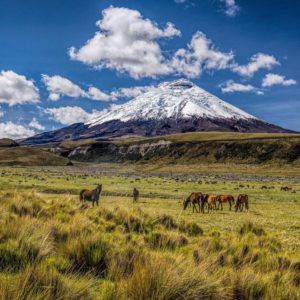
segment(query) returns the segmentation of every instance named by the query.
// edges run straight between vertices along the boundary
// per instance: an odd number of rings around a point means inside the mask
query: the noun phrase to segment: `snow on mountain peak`
[[[155,87],[149,87],[148,91],[125,103],[120,105],[113,105],[108,109],[99,114],[99,116],[91,122],[87,123],[90,127],[114,120],[119,120],[123,122],[137,120],[148,120],[153,119],[161,120],[166,118],[183,119],[195,117],[201,118],[222,119],[256,119],[255,117],[222,100],[202,89],[193,83],[185,79],[181,79],[169,82],[164,82]]]

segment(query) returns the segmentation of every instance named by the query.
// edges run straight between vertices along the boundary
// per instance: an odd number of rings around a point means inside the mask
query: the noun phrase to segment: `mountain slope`
[[[186,132],[207,131],[252,132],[280,133],[291,132],[287,130],[260,120],[253,116],[230,104],[209,93],[187,80],[182,79],[174,81],[162,83],[156,87],[150,87],[148,91],[142,94],[122,105],[113,105],[108,109],[103,111],[94,119],[87,124],[80,123],[69,126],[52,132],[44,133],[28,139],[22,142],[24,144],[35,144],[61,141],[67,139],[102,138],[109,138],[130,135],[153,136]]]

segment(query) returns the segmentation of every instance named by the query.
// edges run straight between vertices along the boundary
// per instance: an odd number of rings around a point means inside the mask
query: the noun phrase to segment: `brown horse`
[[[283,188],[282,186],[280,190],[283,191],[288,191],[286,192],[291,191],[292,191],[292,187],[288,186],[283,186]]]
[[[81,190],[80,195],[80,200],[81,202],[86,201],[91,201],[94,208],[94,205],[95,201],[98,207],[99,205],[99,200],[102,189],[102,184],[98,184],[94,190],[85,190],[87,189]]]
[[[202,193],[198,192],[192,192],[189,197],[185,200],[184,199],[183,205],[183,209],[186,210],[186,208],[190,205],[194,206],[193,207],[193,212],[196,211],[197,213],[197,204],[200,212],[201,208],[200,207],[203,197]]]
[[[135,187],[133,190],[133,201],[136,202],[138,201],[139,196],[139,192]]]
[[[217,196],[213,195],[209,195],[208,194],[204,195],[202,203],[202,210],[204,213],[204,206],[206,202],[208,207],[208,212],[213,211],[211,210],[216,210],[217,207],[216,206]]]
[[[237,212],[238,210],[243,211],[244,205],[246,210],[250,209],[249,208],[249,196],[245,194],[240,194],[237,199],[235,206],[235,211]]]
[[[229,208],[231,211],[232,205],[233,203],[234,205],[234,197],[231,195],[218,195],[216,199],[216,202],[218,202],[218,204],[217,208],[218,210],[221,205],[221,210],[223,210],[223,203],[224,203],[228,202],[229,204]]]

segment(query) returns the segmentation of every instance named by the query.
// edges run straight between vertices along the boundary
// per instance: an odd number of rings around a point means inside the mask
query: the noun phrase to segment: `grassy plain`
[[[225,166],[216,174],[216,166],[194,172],[187,172],[190,166],[160,167],[103,164],[99,165],[77,164],[72,167],[0,167],[0,299],[131,299],[135,300],[156,299],[300,299],[300,190],[299,174],[296,169],[292,175],[279,168],[276,176],[264,175],[260,172],[241,172],[232,166],[231,171]],[[216,211],[210,214],[200,214],[182,210],[182,200],[192,191],[216,194],[232,194],[247,193],[250,197],[250,212],[231,212],[225,203],[223,211]],[[104,188],[100,206],[91,209],[91,203],[79,205],[78,192],[84,188],[93,188],[96,183],[102,183]],[[141,196],[138,204],[133,204],[131,195],[133,187],[140,189]],[[280,191],[280,186],[292,186],[293,192]]]

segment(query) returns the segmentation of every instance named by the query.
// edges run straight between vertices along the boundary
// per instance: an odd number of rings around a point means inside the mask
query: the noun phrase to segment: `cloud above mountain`
[[[201,32],[197,32],[193,37],[191,42],[186,49],[181,49],[177,50],[175,54],[170,63],[174,72],[178,74],[188,76],[186,77],[192,78],[200,76],[204,70],[220,70],[224,69],[229,68],[234,58],[233,52],[224,53],[216,49],[211,40],[208,39],[205,34]]]
[[[237,64],[233,66],[232,70],[242,76],[247,77],[252,77],[255,73],[261,69],[271,70],[274,66],[280,65],[279,61],[272,55],[261,53],[257,53],[250,58],[250,62],[248,64],[244,65],[239,65]]]
[[[45,85],[49,93],[49,99],[53,101],[57,101],[63,96],[74,98],[78,98],[82,97],[84,98],[88,98],[92,100],[107,101],[111,100],[111,97],[96,87],[90,86],[87,91],[84,90],[80,87],[68,79],[58,75],[50,76],[43,74],[42,77],[42,81]]]
[[[84,46],[78,49],[71,47],[69,52],[71,59],[80,61],[99,69],[106,68],[127,73],[132,77],[136,79],[144,77],[155,77],[163,75],[176,74],[180,74],[189,77],[195,77],[201,75],[204,70],[217,70],[224,69],[229,67],[229,63],[233,58],[233,52],[226,53],[216,49],[211,40],[208,39],[204,33],[200,32],[195,33],[186,49],[178,49],[173,56],[169,57],[165,56],[159,44],[159,40],[182,35],[180,32],[172,23],[168,23],[164,29],[160,29],[156,23],[143,17],[138,11],[125,8],[119,8],[111,7],[102,11],[102,19],[96,23],[100,30],[97,32],[92,39],[88,40]]]
[[[29,122],[28,127],[34,130],[36,130],[40,131],[45,130],[45,126],[43,126],[40,122],[39,124],[38,120],[34,117],[30,123]]]
[[[222,93],[226,93],[243,92],[253,92],[258,90],[254,87],[255,86],[249,84],[245,84],[237,83],[232,80],[229,80],[220,86],[221,88]]]
[[[39,89],[35,85],[34,81],[28,79],[24,76],[18,74],[13,71],[9,70],[10,71],[1,71],[0,76],[0,103],[4,103],[10,106],[19,105],[19,104],[38,103],[40,98],[39,93]]]
[[[297,84],[297,81],[293,79],[284,79],[287,77],[277,74],[269,73],[268,75],[267,73],[263,79],[262,84],[263,87],[270,87],[276,85],[290,86],[293,85]]]
[[[8,138],[15,139],[29,137],[34,135],[35,134],[34,130],[26,128],[25,126],[18,124],[16,124],[10,121],[6,122],[0,123],[0,138]]]
[[[120,73],[127,73],[131,78],[138,79],[146,77],[155,78],[159,76],[172,75],[179,75],[191,78],[195,78],[201,76],[203,72],[207,71],[222,70],[227,69],[244,77],[250,78],[257,72],[262,69],[270,70],[275,66],[280,65],[279,61],[272,55],[263,53],[258,53],[252,56],[248,64],[242,65],[236,62],[233,51],[222,51],[216,47],[214,43],[201,31],[197,31],[192,37],[191,41],[185,48],[181,48],[173,51],[166,52],[162,50],[160,43],[163,39],[169,39],[175,37],[181,36],[181,32],[170,22],[162,29],[153,21],[143,17],[139,11],[126,8],[111,7],[102,11],[102,18],[96,24],[99,29],[92,38],[87,41],[84,46],[78,49],[71,47],[69,51],[70,58],[91,66],[97,69],[101,69],[105,68],[116,71]],[[233,16],[239,9],[235,1],[231,0],[221,0],[225,3],[227,14]]]
[[[65,107],[53,108],[49,108],[45,109],[45,113],[51,116],[52,119],[58,123],[65,125],[71,125],[71,124],[83,122],[84,123],[91,121],[93,118],[97,117],[100,113],[99,111],[93,110],[90,114],[80,107],[76,106],[70,107],[72,106],[67,106]]]
[[[171,69],[166,62],[161,49],[157,40],[160,39],[171,38],[175,36],[180,36],[180,31],[176,29],[172,23],[167,23],[164,29],[159,28],[155,22],[145,18],[136,10],[125,8],[118,8],[112,6],[102,11],[102,19],[96,23],[99,29],[91,39],[87,41],[85,45],[79,49],[71,47],[69,52],[71,59],[77,60],[100,69],[105,68],[116,70],[120,72],[127,72],[132,78],[148,77],[152,77],[171,73]]]

